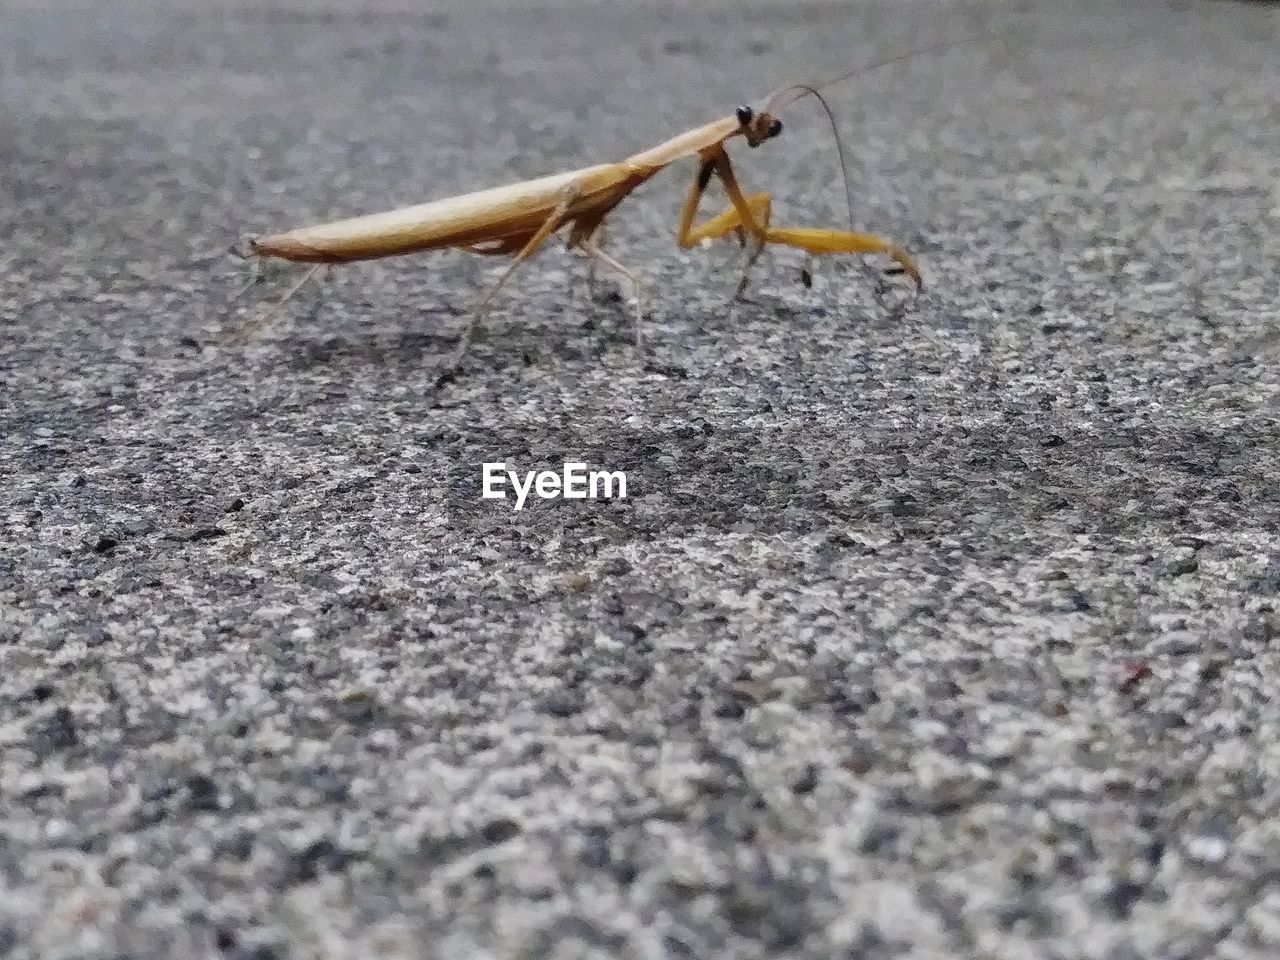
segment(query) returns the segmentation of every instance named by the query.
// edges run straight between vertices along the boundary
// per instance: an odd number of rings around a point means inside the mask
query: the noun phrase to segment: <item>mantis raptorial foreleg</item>
[[[746,230],[742,216],[734,206],[696,226],[694,220],[702,198],[715,170],[715,162],[710,158],[704,158],[682,211],[677,240],[681,248],[688,248],[706,240],[712,240],[736,233],[740,243],[745,243]],[[766,231],[770,221],[772,201],[768,194],[763,192],[750,195],[744,199],[752,212],[752,220]],[[743,272],[732,300],[740,297],[747,285],[750,270],[765,247],[764,231],[752,231],[754,246],[743,267]]]
[[[718,145],[707,152],[684,208],[677,240],[682,247],[689,247],[703,239],[714,239],[744,227],[759,244],[747,263],[748,270],[765,245],[773,243],[794,247],[813,255],[836,254],[885,254],[899,264],[912,278],[920,289],[923,285],[921,274],[912,257],[898,245],[875,235],[819,228],[777,227],[770,226],[771,200],[764,192],[746,196],[738,184],[726,151]],[[731,202],[731,208],[695,228],[693,223],[699,204],[712,175],[720,179]],[[738,294],[745,288],[745,273]]]

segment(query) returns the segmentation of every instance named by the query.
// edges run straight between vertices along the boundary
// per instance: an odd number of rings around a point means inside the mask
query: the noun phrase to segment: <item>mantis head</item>
[[[779,135],[783,127],[782,122],[771,114],[768,110],[757,110],[749,106],[743,106],[737,107],[736,116],[741,126],[741,131],[750,146],[754,148],[762,143]]]
[[[928,53],[964,44],[994,42],[1006,46],[1003,37],[995,33],[946,41],[908,51],[864,65],[822,82],[811,84],[796,84],[776,91],[761,101],[757,107],[740,106],[736,113],[743,134],[750,146],[754,147],[778,135],[782,129],[782,122],[776,118],[776,114],[802,98],[811,97],[816,99],[826,115],[833,134],[845,191],[851,229],[854,229],[854,207],[847,160],[835,116],[821,91],[857,76]]]

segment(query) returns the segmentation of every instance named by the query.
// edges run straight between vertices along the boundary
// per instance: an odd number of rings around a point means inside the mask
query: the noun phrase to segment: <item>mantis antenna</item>
[[[771,94],[765,101],[761,112],[772,114],[808,95],[817,99],[828,119],[835,142],[843,182],[851,229],[855,225],[854,205],[846,153],[835,115],[820,91],[858,76],[926,54],[965,44],[997,42],[1006,48],[1003,34],[988,34],[945,41],[902,52],[893,56],[868,63],[816,84],[796,84],[785,87]]]

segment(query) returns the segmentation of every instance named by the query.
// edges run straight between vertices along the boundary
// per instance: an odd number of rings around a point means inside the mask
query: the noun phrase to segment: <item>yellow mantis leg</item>
[[[923,289],[923,278],[913,258],[897,244],[876,235],[821,228],[775,227],[769,224],[771,203],[767,194],[744,195],[736,179],[727,154],[722,147],[715,147],[707,153],[684,208],[677,240],[682,247],[689,247],[703,239],[715,239],[744,228],[757,240],[758,247],[751,259],[752,263],[765,244],[775,243],[790,246],[814,255],[837,254],[883,254],[897,262],[914,281],[918,289]],[[702,196],[713,174],[719,177],[732,204],[729,209],[695,228],[693,221]]]

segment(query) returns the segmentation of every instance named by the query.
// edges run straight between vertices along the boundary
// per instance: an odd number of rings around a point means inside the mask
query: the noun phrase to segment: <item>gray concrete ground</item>
[[[1018,958],[1275,958],[1280,947],[1279,457],[1276,284],[1280,219],[1280,6],[1229,2],[1038,4],[744,0],[732,4],[273,2],[7,0],[0,12],[0,806],[0,955],[17,958]],[[931,288],[906,310],[895,285],[878,301],[856,263],[826,262],[805,290],[794,254],[765,257],[747,302],[731,305],[733,245],[681,253],[671,243],[689,163],[647,187],[620,210],[609,243],[648,279],[648,362],[632,351],[626,291],[586,290],[581,263],[557,246],[525,271],[456,382],[435,393],[434,370],[495,263],[449,254],[343,269],[246,348],[215,344],[243,269],[223,251],[242,235],[397,205],[624,155],[790,81],[819,77],[901,47],[998,28],[1010,43],[952,50],[851,82],[832,94],[855,164],[859,221],[918,250]],[[840,223],[842,197],[818,111],[801,107],[778,142],[736,154],[746,180],[777,192],[779,222]],[[629,472],[626,502],[542,502],[523,512],[479,497],[482,461],[544,469],[568,458]]]

